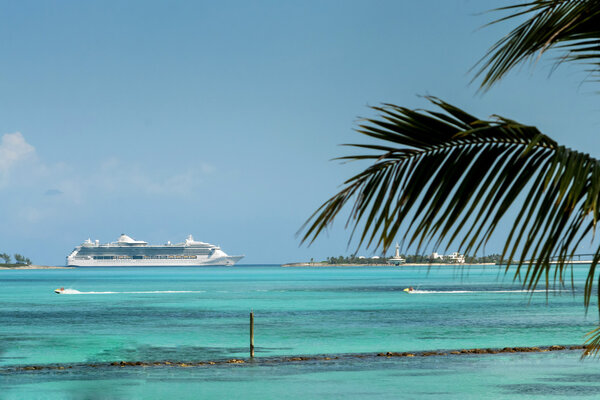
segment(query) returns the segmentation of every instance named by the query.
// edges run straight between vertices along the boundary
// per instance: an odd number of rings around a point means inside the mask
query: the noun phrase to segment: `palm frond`
[[[539,58],[543,53],[552,48],[562,52],[562,56],[558,58],[558,63],[566,61],[578,61],[586,63],[589,67],[591,74],[600,74],[600,2],[596,0],[540,0],[497,9],[496,11],[508,11],[512,13],[491,23],[496,23],[524,16],[530,17],[514,29],[506,36],[494,44],[478,64],[481,66],[475,77],[483,76],[481,87],[486,89],[501,79],[510,69],[523,62]]]
[[[490,120],[480,119],[436,98],[428,97],[436,107],[436,111],[417,111],[389,104],[373,108],[381,114],[379,119],[366,119],[357,131],[383,144],[349,145],[375,153],[342,157],[347,160],[368,160],[372,162],[366,169],[345,181],[341,190],[322,205],[301,228],[302,242],[312,243],[333,221],[348,204],[353,204],[346,226],[352,226],[354,234],[359,232],[358,246],[371,246],[387,250],[399,236],[407,246],[440,245],[444,240],[448,246],[455,244],[466,254],[476,254],[501,225],[511,227],[502,255],[508,267],[515,266],[516,275],[523,275],[525,287],[532,290],[542,281],[547,286],[553,283],[563,284],[569,268],[569,263],[582,240],[594,232],[600,215],[600,162],[586,154],[561,146],[536,128],[497,116]],[[600,260],[600,246],[591,264],[584,290],[585,307],[590,306],[594,284],[596,267]],[[518,210],[516,218],[506,218],[509,209]],[[600,339],[592,345],[600,346]]]
[[[582,358],[589,356],[597,356],[600,351],[600,326],[591,331],[586,334],[587,338],[585,344],[586,344],[586,348],[582,354]]]

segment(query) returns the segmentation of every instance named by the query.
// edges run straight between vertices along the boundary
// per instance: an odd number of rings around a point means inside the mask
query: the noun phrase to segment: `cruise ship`
[[[229,256],[217,246],[199,241],[195,241],[191,235],[182,243],[172,244],[168,242],[164,245],[150,245],[146,242],[133,239],[126,234],[122,234],[117,241],[101,245],[97,239],[94,243],[89,239],[74,249],[67,259],[67,266],[95,266],[99,267],[122,266],[214,266],[218,265],[231,266],[238,262],[244,256]]]

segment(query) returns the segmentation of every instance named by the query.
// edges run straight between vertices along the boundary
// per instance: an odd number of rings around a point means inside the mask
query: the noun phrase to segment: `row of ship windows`
[[[93,259],[98,260],[103,260],[124,259],[196,259],[196,256],[178,255],[170,255],[168,256],[94,256]]]

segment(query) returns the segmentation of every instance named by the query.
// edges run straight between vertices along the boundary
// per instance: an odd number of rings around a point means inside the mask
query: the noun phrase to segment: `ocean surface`
[[[600,394],[600,359],[580,360],[581,350],[540,353],[513,353],[403,358],[376,357],[375,353],[494,347],[583,344],[584,337],[599,321],[595,302],[585,314],[582,292],[586,266],[575,266],[575,289],[528,292],[496,266],[448,267],[389,267],[313,268],[244,265],[232,267],[138,268],[84,268],[64,270],[0,270],[0,399],[136,399],[186,398],[303,399],[309,398],[378,399],[412,398],[417,399],[528,399],[597,398]],[[248,324],[250,310],[255,314],[256,362],[189,367],[91,367],[87,364],[127,361],[164,361],[183,362],[214,361],[248,357]],[[338,359],[281,363],[276,361],[279,356],[327,355]],[[17,367],[49,364],[73,368],[24,371]],[[412,285],[417,291],[409,295],[402,290]],[[67,293],[58,296],[53,291],[63,286]],[[357,352],[369,355],[361,358],[346,357]]]

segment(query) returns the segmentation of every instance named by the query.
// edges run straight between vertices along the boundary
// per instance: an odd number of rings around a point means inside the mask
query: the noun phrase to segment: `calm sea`
[[[586,317],[583,306],[582,287],[586,266],[575,267],[575,290],[523,293],[520,284],[494,266],[477,266],[461,269],[452,267],[350,268],[282,268],[278,266],[240,266],[207,268],[97,268],[62,270],[0,271],[0,399],[121,399],[200,398],[289,399],[323,398],[358,399],[371,398],[462,399],[597,398],[600,394],[600,360],[579,361],[580,351],[402,358],[368,357],[351,359],[344,354],[493,347],[579,344],[598,321],[595,303]],[[201,361],[248,357],[248,314],[253,309],[255,316],[256,363],[177,368],[169,367],[89,367],[76,364],[122,361]],[[259,362],[263,358],[313,354],[338,355],[338,360],[289,363]],[[76,366],[63,370],[14,371],[14,366],[56,364]],[[56,295],[53,290],[62,286],[72,294]],[[411,285],[418,291],[409,295],[402,290]]]

